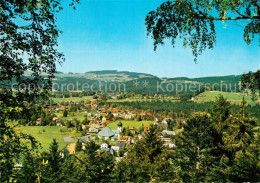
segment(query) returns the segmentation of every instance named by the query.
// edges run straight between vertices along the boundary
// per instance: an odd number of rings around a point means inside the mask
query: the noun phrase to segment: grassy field
[[[134,127],[138,130],[142,125],[142,124],[145,125],[150,125],[155,123],[155,121],[139,121],[125,120],[121,120],[121,121],[123,125],[123,127],[127,127],[128,126],[129,128]],[[119,121],[114,121],[116,122],[109,123],[108,126],[112,129],[114,130],[117,129],[117,123],[118,125]]]
[[[74,101],[77,102],[91,100],[96,100],[92,98],[94,97],[92,96],[84,96],[82,97],[76,97],[62,98],[51,98],[55,103],[66,102]]]
[[[84,120],[86,115],[87,115],[87,113],[79,112],[73,112],[72,114],[70,111],[67,117],[63,117],[63,111],[59,111],[61,112],[56,112],[55,114],[59,119],[60,117],[63,121],[65,120],[69,120],[76,119],[80,121],[83,121]]]
[[[69,142],[64,142],[63,137],[67,137],[69,136],[76,137],[80,136],[80,134],[75,132],[75,130],[73,131],[67,131],[67,128],[65,127],[51,126],[20,126],[15,129],[16,132],[21,132],[23,133],[32,135],[36,140],[40,142],[42,147],[43,147],[42,151],[48,150],[49,148],[49,146],[54,138],[56,139],[59,145],[59,149],[62,149],[66,147],[68,143]],[[61,132],[61,130],[63,130],[66,132]]]
[[[215,101],[216,97],[220,94],[221,94],[225,97],[223,98],[227,98],[227,100],[234,104],[240,104],[244,96],[245,98],[245,99],[248,104],[255,105],[257,102],[252,101],[251,98],[253,97],[249,96],[246,96],[241,93],[229,92],[210,91],[209,91],[207,91],[195,97],[195,101],[198,102],[202,102]],[[258,99],[260,98],[258,95]]]

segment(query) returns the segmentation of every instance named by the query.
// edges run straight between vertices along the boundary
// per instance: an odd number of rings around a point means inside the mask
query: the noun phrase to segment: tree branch
[[[246,16],[242,14],[237,10],[236,9],[237,14],[238,14],[243,17],[247,17]]]
[[[245,20],[256,19],[260,19],[260,16],[247,16],[245,17],[232,17],[220,18],[210,17],[206,17],[206,19],[215,20]]]
[[[237,10],[235,11],[241,16],[239,17],[224,17],[226,18],[220,17],[214,17],[205,13],[201,11],[198,5],[196,5],[195,9],[198,11],[199,15],[203,16],[201,17],[197,17],[199,18],[212,20],[216,21],[229,20],[241,20],[245,19],[243,20],[252,19],[260,19],[260,15],[259,14],[255,16],[246,16],[242,14]],[[192,2],[188,1],[186,2],[189,2],[192,6]],[[258,5],[257,7],[259,7]]]

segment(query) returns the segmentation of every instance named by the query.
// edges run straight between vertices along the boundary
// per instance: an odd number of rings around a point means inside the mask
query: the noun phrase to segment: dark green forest
[[[119,107],[132,110],[136,109],[140,110],[149,111],[155,114],[158,113],[169,114],[171,118],[172,117],[176,118],[176,114],[178,114],[183,113],[186,117],[190,117],[194,112],[210,112],[212,109],[213,102],[200,103],[187,101],[185,102],[174,102],[165,100],[163,101],[149,101],[141,102],[143,101],[133,102],[128,102],[112,103],[108,104],[114,107]],[[257,104],[253,106],[247,104],[247,109],[251,117],[255,117],[259,124],[260,124],[260,104]],[[236,113],[240,110],[240,105],[230,104],[230,111],[232,111],[232,113]]]

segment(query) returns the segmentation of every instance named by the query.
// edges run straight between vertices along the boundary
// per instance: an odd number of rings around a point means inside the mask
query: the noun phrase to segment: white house
[[[125,119],[131,120],[133,118],[131,114],[126,114],[125,117]]]
[[[118,117],[119,115],[119,113],[112,113],[114,117]]]
[[[89,132],[91,133],[95,133],[99,132],[100,125],[98,124],[92,124],[91,126],[90,124]]]
[[[101,149],[105,149],[109,148],[109,144],[107,142],[103,142],[100,147]]]
[[[106,118],[104,116],[102,119],[102,123],[105,122],[106,122]]]

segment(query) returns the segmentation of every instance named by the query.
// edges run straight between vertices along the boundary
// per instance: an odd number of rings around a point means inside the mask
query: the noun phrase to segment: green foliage
[[[128,147],[127,155],[123,159],[116,163],[112,155],[109,153],[101,151],[99,145],[92,141],[86,143],[84,150],[72,155],[61,158],[56,139],[52,142],[49,152],[38,154],[25,153],[22,162],[24,167],[14,172],[13,177],[20,182],[33,182],[37,181],[46,182],[150,182],[152,181],[161,182],[239,182],[258,181],[260,177],[259,154],[260,150],[259,145],[259,131],[255,127],[256,123],[247,110],[245,99],[241,104],[237,113],[231,112],[231,105],[223,96],[219,96],[209,112],[198,112],[193,114],[187,121],[182,130],[174,140],[176,144],[177,148],[173,150],[166,148],[160,136],[161,129],[153,125],[150,128],[141,139],[136,139],[136,143]],[[118,155],[123,156],[124,151],[120,151]]]
[[[30,105],[34,105],[39,96],[45,97],[47,93],[47,89],[49,89],[56,70],[56,62],[60,63],[64,60],[62,53],[58,52],[56,48],[58,45],[57,39],[60,33],[56,26],[56,14],[62,9],[61,5],[61,1],[31,1],[27,0],[23,1],[10,0],[10,1],[0,1],[0,35],[1,33],[0,42],[1,46],[0,51],[0,88],[1,92],[0,97],[0,132],[1,136],[0,141],[1,147],[0,151],[1,157],[1,182],[8,182],[13,178],[15,173],[14,164],[20,161],[22,155],[27,154],[37,148],[36,143],[34,138],[28,135],[16,133],[13,128],[6,124],[22,119],[27,119],[30,109]],[[30,70],[32,74],[28,77],[24,77],[25,72]],[[75,2],[79,0],[72,0]],[[45,76],[42,75],[44,72]]]
[[[155,171],[159,170],[163,171],[165,166],[162,165],[163,162],[159,163],[164,157],[160,156],[164,153],[166,153],[164,148],[163,143],[158,135],[159,129],[155,126],[152,125],[149,132],[146,132],[145,136],[142,139],[138,140],[128,152],[127,157],[118,163],[115,169],[115,177],[117,182],[125,182],[129,181],[138,182],[147,182],[151,180],[155,175]],[[167,160],[164,164],[168,164]]]
[[[65,109],[63,113],[63,117],[67,117],[68,115],[68,111]]]
[[[259,144],[257,141],[259,137],[259,131],[254,130],[255,121],[249,117],[246,108],[245,101],[242,102],[239,113],[233,114],[231,116],[230,105],[222,96],[219,96],[214,104],[211,113],[201,113],[197,114],[187,121],[187,125],[184,126],[184,130],[176,140],[177,149],[176,154],[177,161],[176,166],[181,166],[178,173],[183,181],[207,181],[211,182],[218,181],[224,182],[235,181],[255,181],[259,179],[259,165],[257,161],[259,154]],[[245,157],[248,157],[248,165],[246,162]]]
[[[104,152],[98,151],[99,146],[92,142],[86,143],[87,151],[81,152],[76,155],[64,156],[64,158],[61,158],[57,143],[56,144],[55,139],[50,147],[50,151],[40,154],[35,154],[33,155],[30,153],[25,154],[22,168],[15,171],[16,179],[19,182],[84,182],[108,182],[112,180],[112,171],[114,167],[114,159],[112,155],[108,153]],[[67,153],[64,149],[63,153]],[[73,173],[70,172],[73,170]]]
[[[214,132],[210,117],[210,115],[205,113],[197,114],[187,121],[187,125],[184,126],[184,130],[176,140],[177,150],[176,154],[177,166],[181,166],[178,173],[181,178],[184,182],[205,181],[208,175],[206,174],[208,169],[211,169],[216,161],[216,159],[213,154],[218,152],[217,151],[214,141],[213,136]]]
[[[176,125],[172,120],[168,119],[167,122],[168,128],[167,126],[168,130],[172,131],[174,126],[175,125]]]
[[[257,89],[258,90],[260,90],[260,70],[256,71],[255,73],[251,72],[251,71],[247,73],[242,75],[240,80],[241,84],[241,89],[245,91],[245,92],[249,92],[249,90],[252,94],[252,100],[256,100]]]
[[[56,48],[58,45],[57,39],[60,33],[56,26],[56,16],[61,8],[60,1],[44,1],[40,2],[36,1],[12,1],[2,1],[0,6],[1,32],[1,36],[0,41],[2,45],[1,47],[0,62],[1,69],[0,76],[0,86],[4,89],[0,99],[3,103],[3,107],[14,106],[23,106],[23,101],[33,102],[35,96],[39,96],[41,88],[46,89],[50,88],[53,75],[56,70],[56,62],[61,63],[64,59],[62,53],[58,52]],[[32,71],[30,77],[23,77],[24,73],[29,70]],[[42,72],[46,74],[46,77],[41,76]],[[16,85],[11,85],[14,80]],[[17,95],[12,95],[14,90]],[[25,53],[28,57],[24,57]]]
[[[247,44],[250,45],[255,35],[259,34],[260,8],[259,0],[241,1],[233,0],[227,1],[211,0],[196,0],[192,1],[186,0],[177,0],[173,1],[166,1],[154,11],[149,12],[146,18],[146,22],[147,34],[150,34],[154,42],[154,49],[156,50],[158,45],[163,44],[165,39],[170,39],[174,48],[177,38],[183,39],[183,47],[189,46],[191,49],[196,61],[198,56],[206,49],[212,49],[216,42],[216,38],[215,21],[221,21],[223,22],[228,21],[249,20],[244,27],[244,39]]]
[[[129,110],[145,110],[150,112],[154,114],[158,117],[162,117],[167,116],[171,117],[174,119],[178,118],[179,115],[183,113],[185,118],[187,118],[191,116],[193,112],[208,112],[211,107],[212,107],[213,103],[214,102],[205,102],[201,103],[193,102],[174,102],[166,100],[161,101],[151,100],[153,101],[149,101],[143,102],[142,101],[136,102],[127,102],[113,103],[114,106],[118,108],[125,108]],[[260,115],[259,104],[255,104],[257,105],[248,105],[248,110],[251,115],[256,117],[259,122],[260,122]],[[239,110],[239,106],[237,105],[231,105],[231,107],[230,111],[236,114]],[[210,98],[215,98],[215,94]]]
[[[82,120],[83,125],[88,125],[89,123],[89,121],[86,116],[83,121]]]
[[[14,176],[15,172],[14,165],[18,162],[20,161],[21,157],[25,154],[30,153],[38,148],[39,145],[35,138],[29,135],[27,135],[23,133],[16,133],[14,129],[14,127],[8,126],[6,122],[0,121],[0,152],[0,158],[1,176],[0,178],[1,182],[8,182],[16,176]]]
[[[127,126],[128,127],[123,127],[121,134],[125,136],[133,136],[131,132],[130,131],[129,127]]]
[[[230,102],[229,102],[221,95],[219,95],[216,99],[215,103],[213,104],[212,113],[214,114],[214,118],[217,122],[221,122],[220,123],[224,121],[229,117],[230,113],[230,109],[231,107]]]
[[[114,115],[110,112],[109,111],[108,118],[110,119],[114,118]]]
[[[119,157],[123,157],[124,153],[124,151],[125,150],[121,149],[118,151],[118,155]]]
[[[100,151],[98,151],[99,146],[97,145],[92,141],[86,144],[86,146],[85,151],[73,156],[66,160],[64,167],[63,173],[61,173],[67,177],[64,179],[70,182],[110,182],[112,179],[112,175],[111,173],[113,169],[114,165],[114,160],[113,156],[109,153]],[[71,174],[71,170],[73,170],[73,174]]]
[[[50,150],[49,148],[50,154],[49,162],[53,173],[56,173],[59,169],[59,165],[60,157],[58,149],[58,144],[56,140],[57,139],[53,139],[53,141],[51,145],[50,146]]]
[[[83,143],[79,142],[79,139],[76,144],[75,151],[78,152],[82,151],[82,144]]]
[[[130,149],[127,155],[122,161],[118,162],[114,170],[115,177],[116,181],[127,182],[127,181],[142,182],[156,181],[183,182],[214,182],[218,181],[223,182],[257,181],[259,178],[259,154],[260,150],[259,145],[259,131],[256,131],[254,119],[248,114],[245,99],[241,104],[237,113],[231,112],[231,105],[223,96],[219,96],[216,100],[209,112],[199,112],[195,113],[187,120],[187,124],[183,126],[183,130],[177,137],[175,141],[177,148],[175,151],[170,151],[164,148],[158,134],[158,128],[151,127],[149,132],[146,133],[144,137],[136,142]]]

